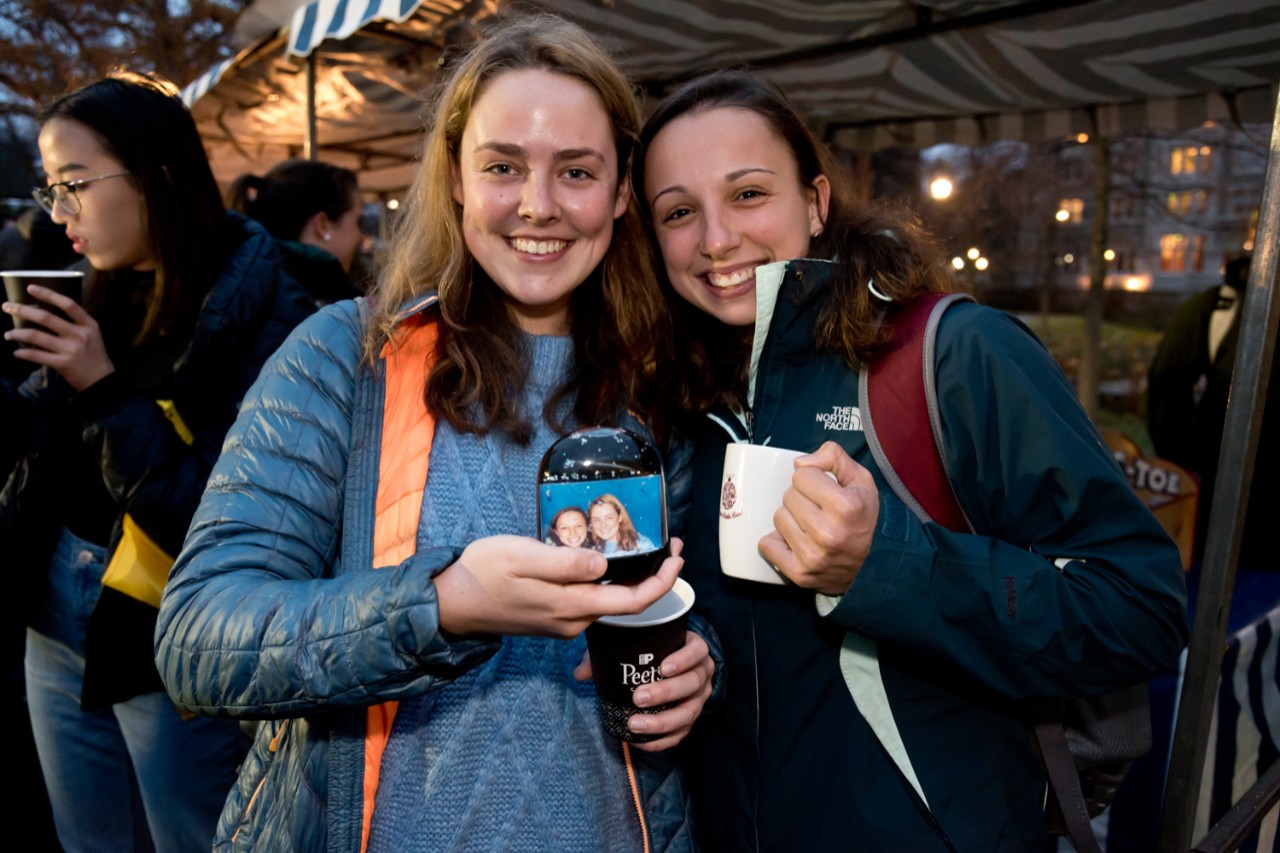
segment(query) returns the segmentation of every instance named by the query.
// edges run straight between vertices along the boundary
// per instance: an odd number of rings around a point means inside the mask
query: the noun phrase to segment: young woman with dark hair
[[[549,544],[568,547],[594,547],[589,529],[586,511],[578,506],[569,506],[561,509],[553,515],[548,525],[548,533],[545,541]]]
[[[48,183],[34,193],[91,266],[83,305],[36,286],[30,292],[50,307],[3,304],[10,315],[37,324],[5,333],[18,358],[40,368],[18,389],[3,387],[5,445],[24,449],[0,494],[0,547],[15,577],[29,578],[26,678],[32,722],[60,839],[67,849],[186,851],[209,846],[218,810],[248,744],[234,722],[185,718],[165,695],[150,650],[160,586],[181,543],[236,408],[268,356],[310,309],[302,289],[281,270],[273,239],[259,226],[225,211],[193,122],[173,88],[155,78],[124,74],[98,81],[55,102],[42,116],[39,144]],[[108,565],[115,576],[145,580],[110,588],[102,586]]]
[[[637,585],[599,584],[607,559],[585,548],[559,548],[538,540],[536,472],[546,447],[578,425],[615,424],[645,431],[634,415],[652,411],[648,386],[661,340],[661,301],[627,176],[640,117],[631,87],[615,64],[579,27],[541,16],[500,27],[454,64],[439,89],[422,158],[371,312],[363,301],[330,306],[302,327],[273,360],[241,413],[166,590],[157,637],[157,660],[173,696],[189,710],[266,720],[226,805],[216,845],[263,849],[671,851],[691,849],[683,782],[667,749],[683,739],[710,693],[710,649],[696,633],[662,663],[664,679],[636,690],[639,707],[673,706],[660,714],[633,715],[630,729],[657,737],[632,749],[605,736],[580,634],[600,615],[641,611],[675,584],[678,555]],[[682,461],[668,458],[669,494],[683,496]]]
[[[289,271],[321,305],[356,296],[359,292],[348,279],[353,260],[363,238],[360,222],[362,206],[356,175],[350,170],[320,161],[293,159],[279,163],[263,176],[245,174],[236,179],[227,193],[228,207],[258,221],[277,239],[284,242],[284,259]]]
[[[698,591],[698,605],[725,641],[727,700],[697,727],[689,763],[704,848],[718,850],[804,850],[1021,851],[1045,849],[1046,771],[1026,724],[1025,699],[1095,695],[1120,690],[1173,667],[1188,633],[1178,550],[1129,487],[1049,354],[1020,324],[1001,313],[963,300],[944,310],[929,349],[946,475],[973,533],[958,533],[916,516],[880,469],[869,442],[899,427],[900,411],[877,411],[870,436],[859,400],[859,377],[885,357],[894,321],[919,298],[956,289],[941,256],[912,217],[858,203],[826,152],[779,89],[749,73],[723,72],[696,79],[660,102],[643,130],[635,184],[649,213],[677,315],[677,347],[691,362],[673,390],[698,430],[686,576]],[[762,584],[722,575],[717,533],[725,446],[733,440],[805,451],[760,549],[786,583]]]

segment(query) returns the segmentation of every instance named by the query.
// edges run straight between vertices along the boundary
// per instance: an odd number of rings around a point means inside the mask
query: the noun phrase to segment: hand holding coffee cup
[[[768,533],[759,544],[760,555],[796,585],[830,595],[842,595],[849,589],[868,554],[878,521],[879,509],[879,491],[870,471],[855,461],[835,442],[826,442],[814,453],[797,458],[791,488],[785,491],[782,505],[773,517],[775,530]]]
[[[602,617],[586,630],[593,679],[601,706],[605,730],[610,736],[629,743],[645,743],[663,738],[666,732],[640,733],[631,731],[629,721],[635,714],[657,715],[674,707],[674,703],[642,708],[635,704],[634,697],[637,692],[651,687],[664,679],[662,662],[687,646],[687,615],[694,601],[693,589],[683,579],[677,579],[671,590],[655,603],[638,614]],[[699,689],[701,702],[705,702],[706,692]]]
[[[76,391],[81,391],[114,372],[115,368],[109,357],[97,322],[71,297],[44,285],[23,281],[25,288],[12,284],[31,272],[5,274],[6,290],[10,295],[15,288],[25,295],[23,303],[12,299],[3,303],[3,309],[13,320],[15,328],[4,333],[5,340],[18,345],[13,354],[16,358],[53,369]]]

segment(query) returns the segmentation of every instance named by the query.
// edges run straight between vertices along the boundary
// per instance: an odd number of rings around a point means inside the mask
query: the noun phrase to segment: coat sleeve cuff
[[[438,627],[437,634],[447,644],[443,652],[435,649],[429,657],[434,659],[443,654],[446,660],[455,657],[475,664],[482,662],[496,651],[502,639],[499,635],[481,634],[458,635],[448,631],[442,627]],[[463,549],[453,546],[439,546],[421,552],[411,559],[420,564],[424,564],[432,581],[446,569],[459,560]]]
[[[118,372],[114,371],[78,393],[71,398],[71,406],[85,425],[94,423],[120,410],[132,395],[132,387]]]
[[[896,590],[899,584],[912,533],[922,526],[903,502],[889,490],[880,491],[880,512],[875,533],[867,556],[852,585],[842,596],[832,596],[819,593],[815,594],[815,607],[819,615],[832,620],[849,630],[860,631]]]

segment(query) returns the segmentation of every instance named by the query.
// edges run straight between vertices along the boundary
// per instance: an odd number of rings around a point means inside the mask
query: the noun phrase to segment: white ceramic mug
[[[719,541],[722,572],[732,577],[780,585],[787,582],[758,551],[758,542],[774,530],[773,515],[782,505],[783,492],[791,486],[795,459],[807,453],[801,451],[742,443],[729,445],[726,450],[719,509]]]

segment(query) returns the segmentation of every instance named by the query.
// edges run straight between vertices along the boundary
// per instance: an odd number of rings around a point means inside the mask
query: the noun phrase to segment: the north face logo
[[[821,412],[816,414],[816,421],[822,424],[824,429],[835,431],[863,431],[860,409],[856,406],[833,406],[830,412],[825,413]]]

